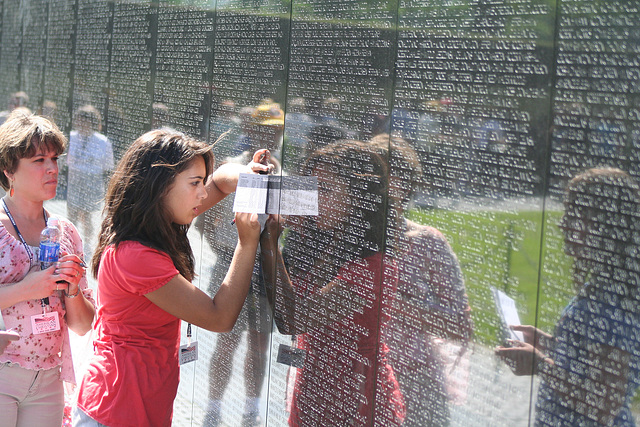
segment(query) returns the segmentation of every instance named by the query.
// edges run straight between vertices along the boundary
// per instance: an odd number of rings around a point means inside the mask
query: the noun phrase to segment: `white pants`
[[[60,368],[56,368],[45,370],[31,370],[9,363],[2,363],[0,367],[0,415],[0,427],[31,427],[36,426],[49,427],[60,427],[62,422],[64,406],[64,397],[63,384],[59,377]]]

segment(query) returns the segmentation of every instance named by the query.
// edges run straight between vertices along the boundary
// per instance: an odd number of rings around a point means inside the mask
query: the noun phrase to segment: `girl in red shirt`
[[[179,377],[180,319],[214,332],[227,332],[233,327],[248,292],[260,231],[257,215],[237,213],[235,217],[239,239],[229,271],[213,300],[191,283],[195,275],[193,254],[187,238],[187,231],[193,219],[235,190],[238,173],[268,171],[269,152],[261,149],[254,154],[254,161],[247,166],[228,164],[221,166],[210,176],[213,165],[213,155],[206,144],[169,129],[159,129],[144,134],[133,143],[120,162],[109,184],[99,242],[91,266],[98,280],[95,353],[80,387],[77,408],[74,413],[74,425],[143,426],[170,426]]]

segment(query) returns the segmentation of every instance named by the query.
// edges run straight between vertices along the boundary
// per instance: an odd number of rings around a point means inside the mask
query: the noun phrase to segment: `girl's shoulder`
[[[117,245],[110,245],[105,248],[102,255],[100,268],[115,272],[123,277],[126,277],[132,285],[136,283],[148,290],[150,283],[152,287],[158,284],[164,284],[171,278],[180,273],[175,267],[171,258],[165,253],[136,241],[123,241]]]
[[[144,244],[138,241],[128,240],[115,245],[109,245],[104,251],[111,254],[118,262],[135,263],[141,264],[144,263],[159,260],[167,260],[173,264],[169,255],[164,252]]]

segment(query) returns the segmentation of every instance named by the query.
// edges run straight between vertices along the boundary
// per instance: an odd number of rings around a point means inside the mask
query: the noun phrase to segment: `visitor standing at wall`
[[[101,133],[102,121],[99,111],[91,105],[84,105],[75,112],[73,124],[74,128],[70,133],[69,146],[67,158],[68,175],[67,188],[67,207],[69,218],[76,224],[81,224],[85,243],[88,247],[92,247],[91,243],[94,237],[92,214],[100,209],[105,193],[105,184],[108,179],[108,174],[114,167],[113,147],[110,141]],[[85,253],[90,253],[87,249]]]
[[[44,228],[49,214],[43,207],[44,201],[55,198],[58,175],[57,157],[65,150],[66,139],[53,123],[42,117],[13,112],[0,128],[0,183],[7,193],[0,204],[0,306],[6,328],[19,333],[20,339],[9,344],[0,359],[0,426],[44,426],[59,427],[62,423],[64,399],[63,381],[75,383],[68,333],[69,329],[81,335],[90,330],[94,314],[94,308],[84,272],[82,256],[82,242],[76,228],[66,219],[59,218],[61,253],[58,265],[42,270],[39,260],[40,233]]]
[[[312,154],[303,168],[304,174],[318,177],[318,216],[306,218],[291,227],[285,245],[285,256],[280,251],[277,240],[281,230],[277,217],[270,216],[261,239],[262,262],[269,302],[274,305],[274,319],[281,333],[297,334],[292,365],[295,373],[289,422],[290,426],[330,425],[371,426],[375,424],[388,426],[401,425],[405,414],[404,401],[392,367],[387,360],[388,347],[385,341],[385,327],[389,320],[390,304],[397,287],[397,269],[394,259],[383,254],[380,231],[386,219],[384,205],[388,187],[388,173],[385,161],[374,149],[359,141],[336,142]]]
[[[28,108],[29,101],[29,97],[27,93],[23,91],[17,91],[19,92],[12,93],[9,98],[7,110],[0,111],[0,125],[4,123],[10,115],[12,111],[18,108]]]
[[[269,152],[265,150],[257,151],[250,166],[223,165],[208,179],[214,164],[210,146],[167,128],[145,133],[131,145],[118,165],[110,181],[106,197],[105,216],[101,228],[99,242],[92,260],[92,270],[98,281],[98,315],[96,325],[95,353],[79,389],[77,407],[74,413],[74,426],[105,424],[110,425],[171,426],[173,404],[179,381],[179,356],[180,320],[214,331],[225,332],[233,327],[248,291],[260,232],[256,215],[238,213],[235,218],[239,236],[233,260],[221,287],[213,299],[190,283],[195,276],[193,255],[186,233],[194,218],[235,190],[239,172],[268,171]],[[265,164],[256,163],[262,158]]]
[[[618,168],[590,169],[570,180],[565,198],[565,211],[560,224],[565,237],[565,252],[574,258],[573,279],[577,294],[563,311],[552,336],[532,326],[514,325],[513,329],[524,333],[524,342],[514,341],[512,347],[499,347],[495,352],[511,365],[517,375],[539,374],[542,380],[536,404],[536,426],[576,425],[585,426],[598,425],[635,426],[630,409],[631,400],[640,384],[640,260],[640,196],[638,184],[626,173]]]
[[[450,424],[450,403],[463,401],[467,389],[464,381],[453,381],[453,377],[465,378],[468,374],[469,355],[467,350],[471,339],[473,328],[462,270],[457,257],[443,233],[434,227],[409,220],[405,216],[412,203],[414,191],[419,185],[422,178],[421,167],[416,152],[405,139],[386,134],[380,134],[371,139],[370,144],[381,152],[382,158],[389,158],[389,205],[388,216],[400,221],[389,221],[386,231],[388,238],[386,252],[396,260],[399,272],[398,291],[395,295],[394,311],[388,329],[389,359],[400,385],[407,407],[407,413],[403,426],[428,427],[444,427]]]
[[[220,424],[223,398],[231,379],[232,365],[238,361],[238,357],[234,357],[238,349],[243,333],[247,332],[247,350],[244,356],[243,371],[245,390],[245,401],[241,427],[255,427],[264,424],[260,415],[260,397],[265,377],[270,327],[268,307],[259,258],[254,268],[252,284],[242,310],[232,331],[218,336],[210,363],[209,380],[209,400],[203,426],[216,427]],[[246,145],[243,151],[236,156],[227,158],[225,162],[246,163],[253,152],[261,147],[279,151],[282,144],[281,138],[284,125],[284,113],[277,104],[269,100],[255,108],[251,107],[251,115],[246,127],[247,133],[243,141]],[[213,294],[219,283],[219,277],[230,265],[237,240],[236,227],[230,222],[229,213],[217,212],[218,216],[211,222],[216,224],[210,232],[205,225],[205,237],[217,256],[216,263],[208,292]],[[219,204],[222,210],[230,212],[233,201],[228,198]],[[277,164],[274,173],[278,173],[279,163],[273,158],[272,163]]]

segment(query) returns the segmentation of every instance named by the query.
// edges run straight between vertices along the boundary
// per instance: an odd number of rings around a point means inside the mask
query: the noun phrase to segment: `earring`
[[[9,193],[10,197],[13,197],[14,193],[14,190],[12,181],[10,181],[10,189]]]

